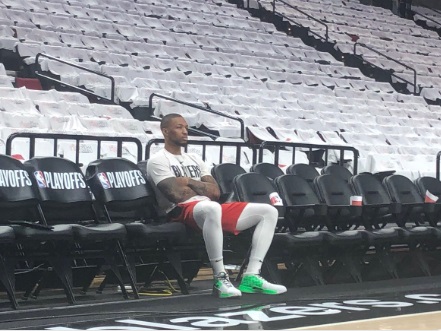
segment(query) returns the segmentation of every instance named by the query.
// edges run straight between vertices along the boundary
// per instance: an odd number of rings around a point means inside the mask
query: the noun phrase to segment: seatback
[[[135,220],[156,217],[155,208],[155,197],[153,189],[140,169],[137,164],[123,158],[105,158],[91,162],[86,169],[86,174],[87,182],[95,197],[98,202],[106,206],[109,212],[114,212],[112,216],[118,218],[118,220]]]
[[[37,211],[38,199],[32,183],[31,177],[25,166],[19,161],[9,156],[4,155],[0,155],[0,222],[5,222],[8,220],[35,220],[39,219]]]
[[[289,174],[297,175],[303,178],[313,187],[313,183],[314,179],[320,175],[318,171],[311,165],[298,163],[300,164],[295,164],[291,165],[286,169],[286,173]]]
[[[257,173],[245,173],[236,176],[233,180],[233,186],[234,192],[239,201],[271,204],[270,195],[275,192],[278,193],[273,183],[265,176],[261,174]],[[279,211],[280,216],[284,215],[284,206],[275,206]]]
[[[363,201],[363,218],[365,222],[365,226],[369,228],[373,226],[377,228],[391,221],[392,221],[391,215],[392,209],[392,202],[388,193],[378,178],[374,175],[370,173],[362,173],[351,177],[350,184],[352,187],[355,194],[362,197]]]
[[[417,187],[410,179],[401,175],[395,174],[389,176],[384,179],[383,183],[390,196],[392,201],[403,204],[404,203],[411,203],[409,204],[421,203],[421,205],[424,201],[419,192]]]
[[[230,195],[233,191],[233,179],[238,175],[246,173],[246,171],[240,166],[236,164],[230,163],[221,163],[223,164],[218,164],[213,167],[211,171],[212,175],[217,182],[219,186],[222,196]]]
[[[415,180],[415,184],[419,191],[420,195],[423,199],[426,195],[426,191],[428,191],[432,194],[438,197],[438,198],[441,197],[441,181],[433,177],[423,176],[425,177],[420,177]],[[441,198],[436,201],[437,204],[441,204]]]
[[[423,176],[425,177],[420,177],[415,180],[415,184],[418,189],[420,195],[424,200],[426,197],[426,191],[435,196],[439,198],[434,204],[430,206],[433,209],[429,211],[429,207],[425,209],[426,220],[433,226],[438,226],[438,222],[440,221],[441,215],[441,199],[439,199],[441,196],[441,181],[433,177]]]
[[[138,168],[140,169],[144,177],[147,178],[147,168],[148,160],[142,160],[137,163]]]
[[[395,174],[384,178],[383,183],[390,196],[392,201],[400,204],[401,208],[401,212],[397,216],[397,225],[404,226],[408,222],[414,222],[418,225],[425,221],[424,212],[424,200],[421,196],[415,184],[408,178],[401,175]]]
[[[326,211],[326,206],[323,205],[309,183],[303,178],[297,175],[288,174],[277,177],[274,182],[286,207],[285,218],[289,225],[291,231],[294,232],[301,227],[307,230],[313,230],[319,228],[321,228],[326,225],[325,219]]]
[[[320,201],[315,192],[311,187],[309,183],[303,178],[297,175],[286,174],[288,175],[282,175],[275,179],[275,183],[282,198],[287,206],[303,205],[314,204],[320,204]]]
[[[316,188],[317,193],[319,194],[319,198],[329,206],[339,206],[350,205],[350,197],[354,195],[352,190],[348,183],[346,183],[344,179],[334,175],[324,174],[325,175],[320,175],[314,179],[314,184]]]
[[[342,230],[350,229],[351,227],[360,225],[362,210],[360,207],[350,206],[350,199],[354,194],[349,184],[343,179],[334,175],[325,174],[319,176],[314,179],[314,184],[316,188],[316,191],[320,199],[328,205],[328,225],[329,229]]]
[[[87,220],[96,220],[96,215],[93,208],[91,195],[83,174],[78,165],[67,159],[56,157],[35,157],[25,162],[25,164],[30,170],[32,174],[31,178],[35,187],[38,192],[39,201],[48,224],[77,222]]]
[[[369,205],[390,204],[391,202],[390,196],[380,181],[373,174],[367,173],[362,173],[354,176],[350,179],[350,183],[352,186],[354,191],[357,195],[362,196],[364,206],[365,205]]]
[[[250,167],[250,172],[254,172],[259,173],[269,178],[274,180],[276,178],[284,174],[283,172],[277,165],[269,163],[259,163],[254,165]]]
[[[348,184],[351,177],[352,177],[352,173],[346,168],[340,165],[328,165],[321,169],[321,174],[328,174],[338,176],[345,180]]]

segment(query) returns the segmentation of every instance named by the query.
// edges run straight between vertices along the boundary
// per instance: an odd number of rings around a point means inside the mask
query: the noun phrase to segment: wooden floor
[[[298,329],[305,330],[441,330],[441,311],[435,312],[419,313],[400,316],[385,317],[363,320],[359,320],[348,322],[327,324],[323,325],[297,328],[291,329],[294,330]]]

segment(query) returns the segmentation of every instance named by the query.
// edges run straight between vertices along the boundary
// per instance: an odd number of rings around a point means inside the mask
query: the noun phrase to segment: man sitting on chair
[[[155,188],[159,206],[167,213],[169,220],[181,222],[190,227],[202,233],[210,262],[213,269],[214,281],[213,294],[221,298],[238,297],[245,293],[281,294],[287,291],[286,287],[268,282],[260,276],[260,271],[263,260],[271,244],[278,218],[278,211],[272,205],[257,203],[236,202],[220,204],[216,202],[219,198],[220,192],[218,185],[209,172],[203,160],[195,155],[182,152],[182,147],[186,146],[188,138],[188,124],[180,114],[167,114],[161,121],[161,128],[165,141],[164,149],[160,151],[148,160],[147,168],[148,178]],[[251,251],[248,265],[238,289],[232,285],[225,270],[223,260],[223,231],[236,234],[254,226],[255,228],[252,239]]]

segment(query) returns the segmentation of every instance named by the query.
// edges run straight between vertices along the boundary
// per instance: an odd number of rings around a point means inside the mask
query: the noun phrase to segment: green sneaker
[[[244,275],[240,285],[239,290],[244,293],[257,293],[270,294],[272,295],[284,293],[288,290],[284,285],[273,284],[267,281],[259,275],[249,274],[251,275]]]
[[[238,289],[234,287],[232,283],[230,281],[228,276],[225,272],[221,272],[216,276],[214,278],[213,295],[218,297],[221,298],[226,298],[239,297],[243,294]]]

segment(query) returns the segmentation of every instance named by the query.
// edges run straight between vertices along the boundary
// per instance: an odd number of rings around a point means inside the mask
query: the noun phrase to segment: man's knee
[[[273,206],[268,204],[262,204],[261,209],[262,207],[262,213],[266,216],[268,216],[264,218],[271,219],[277,221],[278,217],[279,214],[277,209]]]
[[[202,211],[204,215],[209,216],[215,216],[214,218],[220,218],[222,214],[222,210],[221,206],[218,202],[212,201],[202,201],[197,204],[198,209]]]

